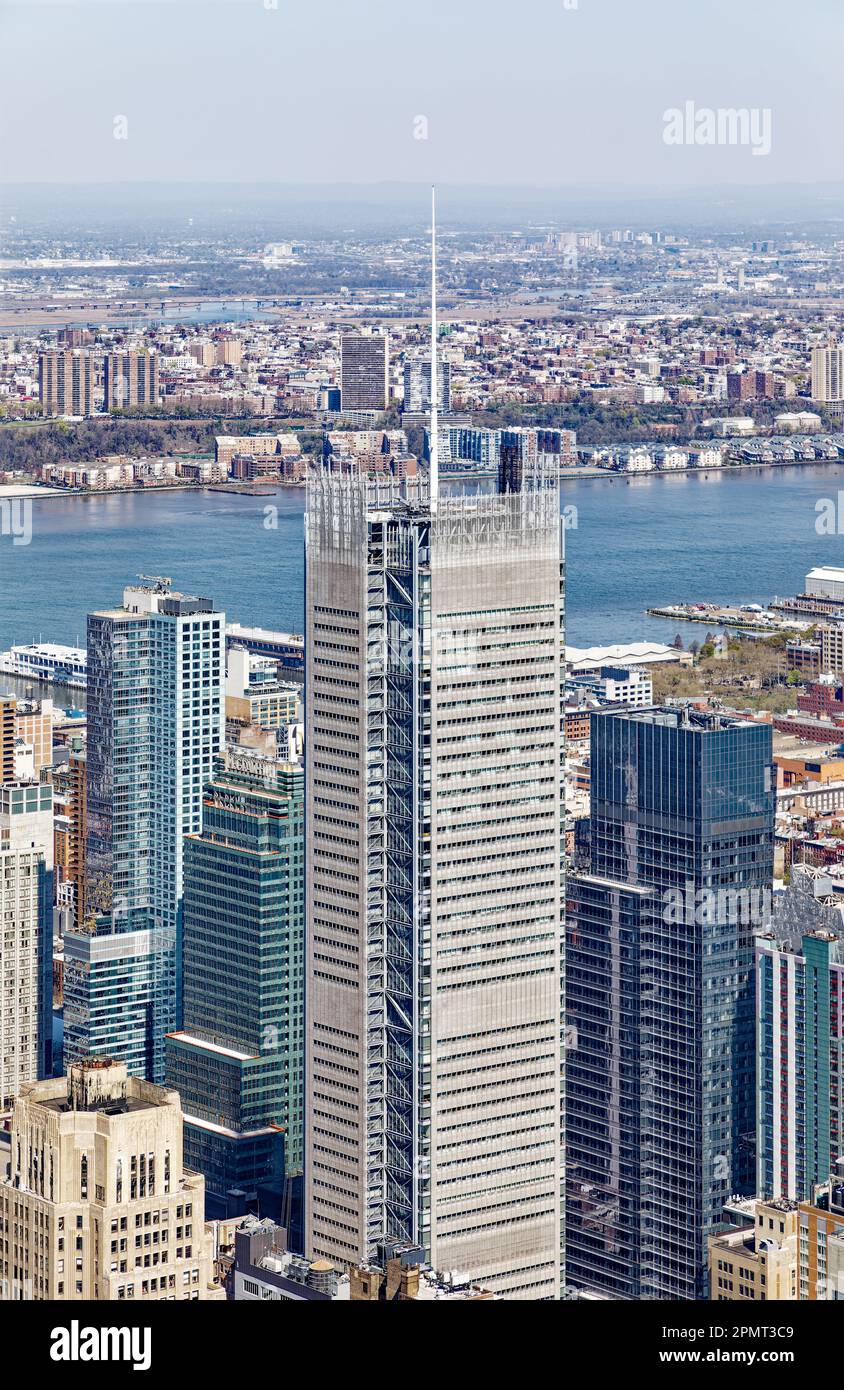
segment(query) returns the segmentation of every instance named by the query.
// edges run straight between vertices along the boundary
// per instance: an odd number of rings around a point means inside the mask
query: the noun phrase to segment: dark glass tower
[[[771,727],[674,709],[592,715],[590,842],[568,884],[568,1125],[567,1264],[571,1284],[628,1299],[705,1299],[707,1238],[721,1220],[724,1201],[732,1194],[752,1192],[755,1089],[753,937],[766,915],[773,870],[774,798],[771,775]]]
[[[184,1030],[167,1037],[167,1083],[180,1091],[185,1114],[185,1162],[205,1175],[208,1194],[224,1201],[233,1189],[250,1199],[263,1184],[274,1185],[302,1168],[304,921],[304,776],[302,767],[240,750],[229,750],[218,759],[215,775],[204,794],[202,833],[185,839],[184,857]]]

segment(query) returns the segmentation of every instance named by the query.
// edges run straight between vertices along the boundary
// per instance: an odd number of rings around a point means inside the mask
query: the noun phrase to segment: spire
[[[438,494],[438,388],[437,353],[437,310],[436,287],[436,203],[435,188],[432,188],[431,263],[431,368],[430,391],[430,437],[429,490],[432,509],[436,506]]]

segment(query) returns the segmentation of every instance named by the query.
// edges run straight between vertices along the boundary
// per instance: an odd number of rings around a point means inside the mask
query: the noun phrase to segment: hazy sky
[[[201,180],[295,182],[414,180],[457,182],[611,185],[806,182],[840,179],[844,52],[844,2],[834,0],[570,0],[0,0],[0,163],[3,181]],[[770,110],[771,153],[760,158],[747,146],[667,146],[663,139],[665,111],[690,101],[698,107]]]

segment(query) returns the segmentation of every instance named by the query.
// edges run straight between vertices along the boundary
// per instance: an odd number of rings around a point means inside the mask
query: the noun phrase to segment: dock
[[[767,609],[756,607],[707,603],[686,603],[647,608],[647,616],[683,621],[689,621],[715,628],[734,628],[756,633],[768,633],[773,634],[805,629],[813,625],[807,620],[788,619]]]

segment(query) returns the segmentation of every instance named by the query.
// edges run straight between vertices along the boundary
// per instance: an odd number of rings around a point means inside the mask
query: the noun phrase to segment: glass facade
[[[729,1196],[754,1191],[755,1060],[752,943],[769,907],[773,867],[773,815],[770,727],[684,712],[658,710],[592,715],[591,808],[588,850],[568,889],[568,1020],[576,1040],[569,1054],[568,1265],[571,1283],[632,1298],[659,1299],[706,1298],[706,1239],[720,1222]]]
[[[844,936],[840,906],[833,898],[833,885],[821,872],[795,865],[792,883],[778,899],[771,930],[756,941],[758,1078],[757,1191],[774,1199],[809,1200],[813,1185],[824,1182],[834,1169],[844,1141]]]
[[[186,838],[184,856],[184,1028],[167,1039],[167,1081],[179,1090],[186,1115],[186,1160],[205,1173],[209,1191],[223,1193],[236,1186],[252,1195],[259,1184],[280,1177],[280,1148],[271,1135],[284,1136],[284,1164],[287,1174],[300,1173],[303,1161],[304,969],[304,775],[301,767],[238,750],[229,750],[220,757],[203,799],[203,832]]]
[[[86,885],[86,917],[70,936],[78,938],[65,1038],[68,1058],[75,1059],[101,1052],[139,1067],[146,1078],[161,1084],[164,1076],[164,1035],[178,1026],[182,1007],[182,845],[185,834],[200,830],[202,790],[224,737],[225,619],[208,600],[176,594],[165,579],[146,587],[126,589],[121,609],[88,615],[88,707]],[[93,944],[88,938],[134,935],[134,943]],[[108,1003],[114,961],[120,960],[119,988]],[[142,1025],[147,1033],[144,1044],[130,1039]],[[136,1020],[130,1033],[125,1028],[127,1014]]]
[[[53,788],[48,782],[9,782],[0,786],[0,977],[3,991],[0,1006],[0,1104],[8,1106],[23,1084],[51,1075],[53,1067],[52,1012],[53,957]]]

